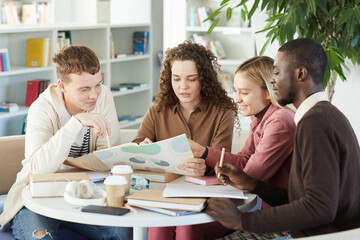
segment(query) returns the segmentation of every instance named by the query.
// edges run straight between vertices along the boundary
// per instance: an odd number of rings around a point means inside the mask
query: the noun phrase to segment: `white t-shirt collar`
[[[302,102],[296,111],[294,120],[296,125],[298,124],[298,123],[301,119],[306,113],[308,111],[317,103],[321,101],[328,101],[328,98],[325,92],[321,91],[322,92],[318,92],[311,95]]]

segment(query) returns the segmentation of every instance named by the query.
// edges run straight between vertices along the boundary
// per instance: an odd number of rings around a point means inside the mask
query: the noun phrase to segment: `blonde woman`
[[[273,66],[274,60],[266,56],[259,56],[246,60],[235,70],[234,87],[236,91],[236,96],[235,100],[239,107],[242,115],[251,117],[250,132],[244,146],[238,154],[225,153],[224,162],[233,162],[248,175],[255,179],[269,183],[278,187],[287,189],[291,164],[295,131],[294,112],[287,108],[281,108],[278,104],[270,82],[273,75]],[[205,147],[191,140],[190,144],[195,157],[205,159],[205,163],[207,167],[214,168],[220,157],[221,151],[211,147]],[[192,238],[187,239],[213,239],[206,234],[210,230],[216,228],[212,222],[212,225],[206,224],[187,226],[183,226],[188,233],[192,233]],[[267,203],[263,203],[263,207],[269,207]],[[221,233],[226,236],[226,230]]]

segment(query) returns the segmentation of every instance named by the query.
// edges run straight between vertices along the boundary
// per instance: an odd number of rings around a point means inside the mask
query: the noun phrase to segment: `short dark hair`
[[[286,43],[280,47],[278,51],[284,53],[293,67],[298,68],[302,66],[306,68],[308,73],[312,76],[314,82],[319,84],[323,82],[323,79],[325,72],[327,64],[327,57],[325,51],[321,45],[315,41],[311,39],[307,38],[301,38],[293,40]]]
[[[68,78],[69,74],[81,74],[82,72],[86,72],[94,75],[100,71],[100,64],[98,58],[94,52],[89,48],[85,46],[79,45],[71,45],[66,47],[65,47],[55,54],[53,61],[56,65],[56,69],[57,77],[64,82],[68,82],[70,79]]]

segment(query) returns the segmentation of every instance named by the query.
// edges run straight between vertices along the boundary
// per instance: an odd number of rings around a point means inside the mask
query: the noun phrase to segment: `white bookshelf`
[[[218,62],[222,67],[222,71],[233,74],[237,66],[241,64],[245,60],[256,55],[255,38],[254,29],[245,25],[249,25],[240,21],[236,22],[232,21],[231,25],[226,21],[226,17],[225,15],[226,9],[223,9],[223,14],[217,26],[213,30],[211,34],[206,37],[210,40],[219,40],[223,46],[226,57],[225,59],[219,59]],[[220,5],[221,1],[215,0],[187,0],[185,5],[186,7],[186,25],[185,29],[186,33],[186,39],[192,39],[193,34],[206,34],[208,27],[198,26],[192,26],[189,20],[189,16],[190,12],[188,8],[193,7],[197,8],[202,7],[208,7],[215,11]]]
[[[159,67],[156,61],[157,51],[162,50],[162,36],[161,41],[157,40],[162,34],[162,15],[158,16],[162,11],[162,0],[152,0],[149,11],[150,21],[146,23],[100,23],[102,24],[76,22],[29,25],[22,24],[14,25],[0,25],[0,48],[8,48],[11,70],[7,72],[0,72],[0,102],[16,102],[20,107],[19,111],[8,113],[0,113],[0,136],[21,134],[23,120],[26,116],[28,108],[24,107],[25,103],[27,80],[50,79],[52,83],[56,83],[57,79],[54,64],[50,61],[49,67],[37,68],[25,68],[26,50],[26,38],[51,38],[51,59],[57,49],[57,36],[59,31],[70,31],[72,44],[79,44],[87,46],[93,50],[99,58],[101,66],[101,70],[104,75],[104,84],[110,88],[121,83],[131,83],[148,84],[144,87],[124,92],[113,91],[118,116],[127,115],[135,116],[136,120],[125,124],[120,124],[121,128],[137,128],[140,124],[143,116],[151,105],[153,96],[156,92],[153,88],[157,85],[159,73]],[[150,31],[150,37],[149,54],[141,56],[132,56],[132,34],[136,31]],[[115,53],[127,53],[126,57],[113,59],[110,55],[110,41],[111,35],[114,43]],[[52,6],[58,6],[62,4],[60,0],[51,0]],[[70,1],[64,1],[64,5],[71,6]],[[55,16],[61,15],[55,11]]]

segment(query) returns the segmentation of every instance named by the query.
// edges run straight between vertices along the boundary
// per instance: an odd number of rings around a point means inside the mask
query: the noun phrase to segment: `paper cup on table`
[[[109,176],[105,179],[104,183],[106,187],[107,202],[107,206],[114,207],[122,207],[124,204],[125,191],[127,182],[124,176]]]
[[[130,165],[114,165],[111,171],[113,176],[124,176],[127,181],[126,189],[125,192],[126,194],[129,193],[131,180],[131,175],[133,172],[133,171]]]

